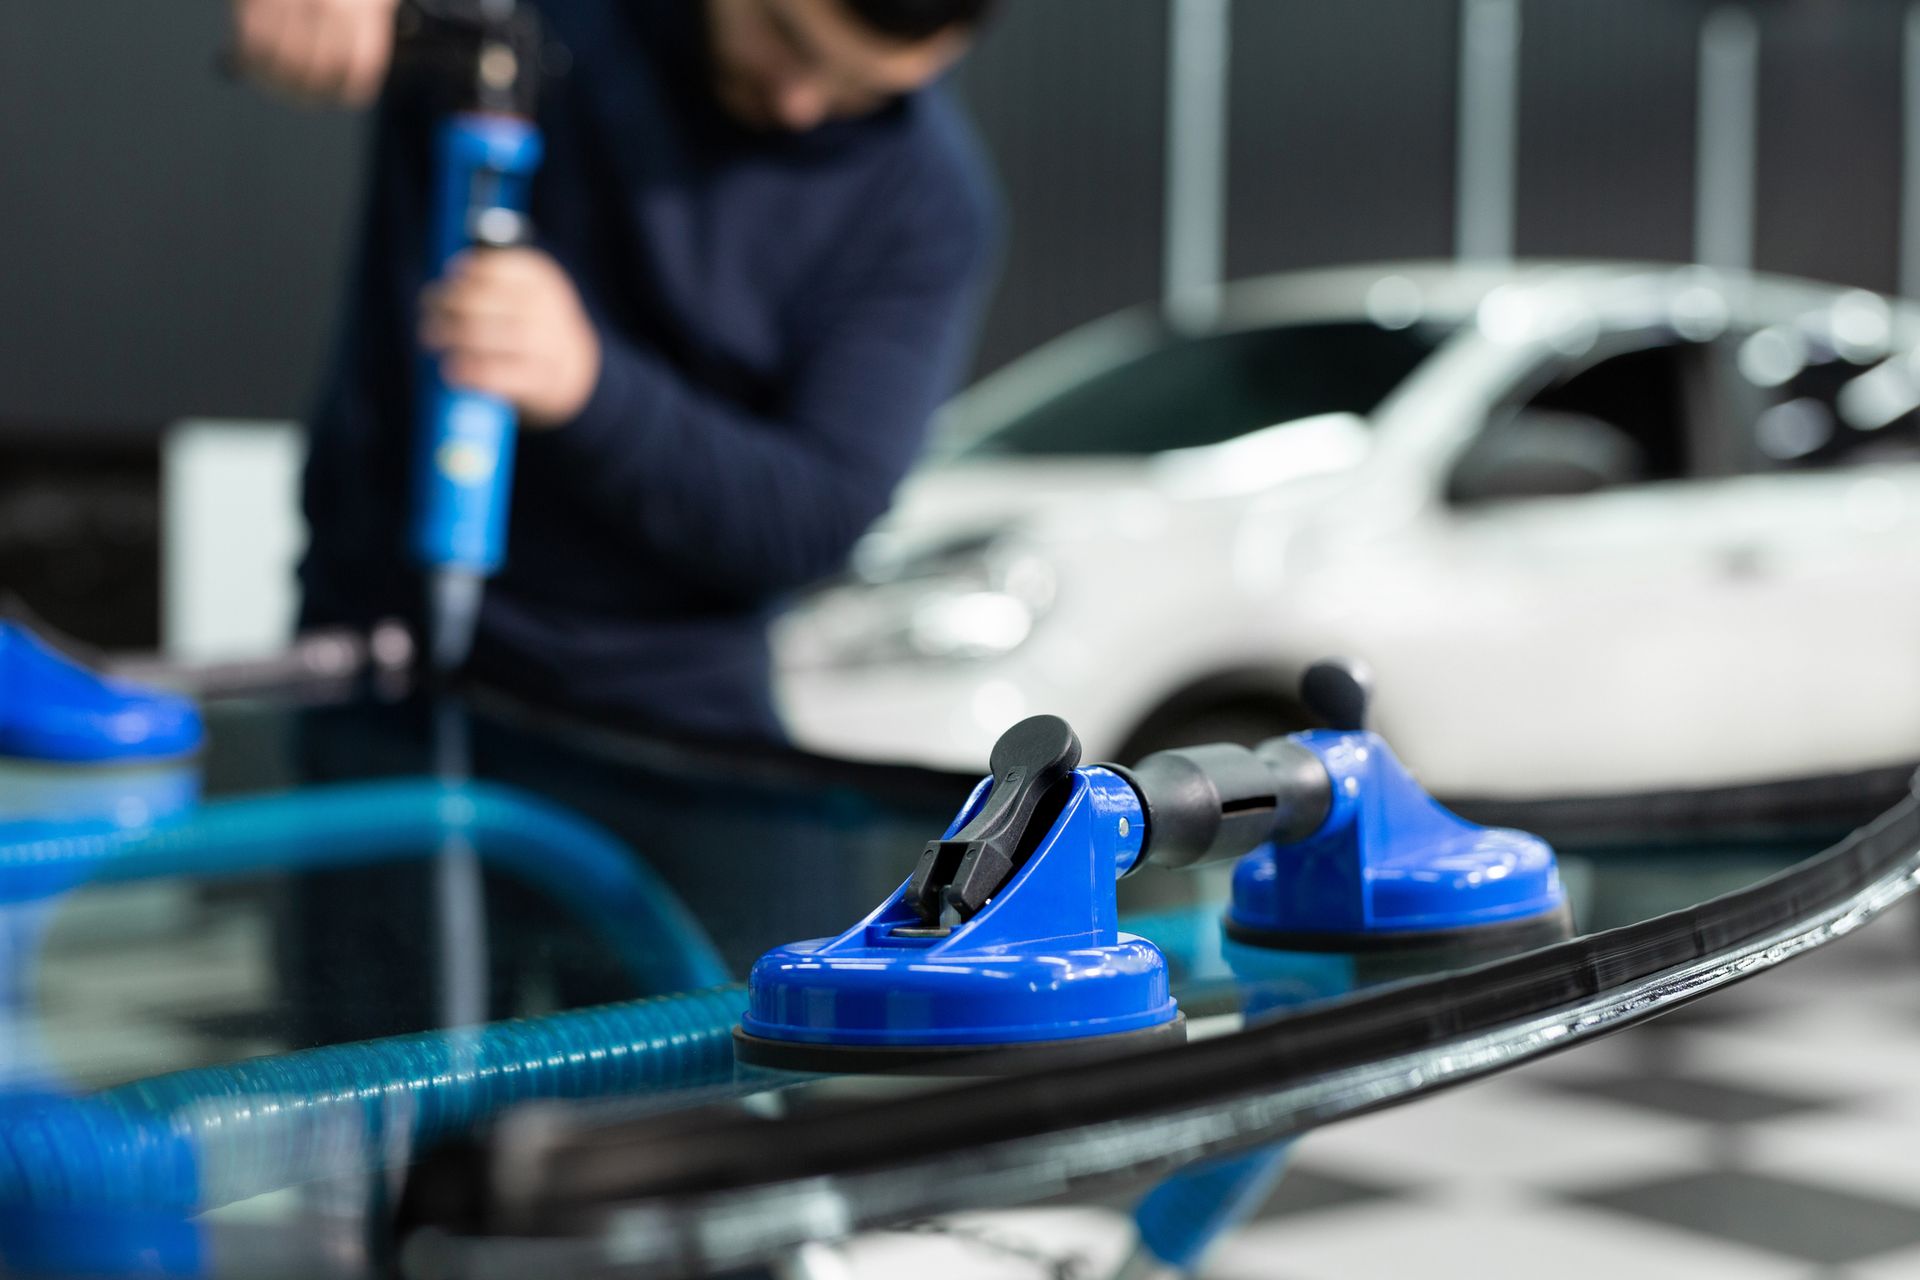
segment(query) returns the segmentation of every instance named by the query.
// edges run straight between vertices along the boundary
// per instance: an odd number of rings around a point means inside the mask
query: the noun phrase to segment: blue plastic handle
[[[423,354],[420,373],[422,425],[414,549],[422,565],[490,576],[504,560],[517,422],[513,407],[497,397],[446,385],[436,359]],[[479,242],[506,243],[515,238],[494,228],[524,228],[532,180],[544,154],[541,136],[534,124],[518,117],[466,114],[453,117],[442,126],[438,148],[438,176],[430,262],[437,276],[458,253]]]
[[[205,734],[202,719],[194,704],[183,696],[103,677],[58,652],[23,625],[0,620],[0,757],[70,764],[128,764],[185,757],[200,749]]]
[[[1076,769],[1059,816],[1020,868],[974,917],[933,937],[908,899],[910,880],[859,923],[839,936],[792,943],[765,953],[752,969],[744,1031],[763,1039],[815,1045],[909,1048],[1028,1044],[1137,1031],[1173,1023],[1178,1016],[1165,957],[1150,941],[1119,931],[1116,880],[1139,856],[1144,830],[1144,813],[1130,784],[1112,771],[1097,766]],[[950,840],[985,806],[992,779],[978,786],[945,835]]]
[[[1316,730],[1293,737],[1318,756],[1331,782],[1330,811],[1318,831],[1284,847],[1268,844],[1243,858],[1235,868],[1228,927],[1283,936],[1375,939],[1445,933],[1548,919],[1565,910],[1566,899],[1553,849],[1537,836],[1516,830],[1484,827],[1453,814],[1425,792],[1379,735],[1364,731]]]

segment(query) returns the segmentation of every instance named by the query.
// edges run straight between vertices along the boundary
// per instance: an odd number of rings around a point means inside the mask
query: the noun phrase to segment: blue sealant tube
[[[435,357],[425,352],[420,363],[420,441],[413,545],[416,557],[434,580],[434,658],[443,669],[459,665],[470,647],[482,580],[498,570],[504,558],[517,422],[514,407],[498,397],[446,384]],[[451,117],[441,126],[429,264],[437,278],[456,255],[474,246],[507,247],[527,240],[531,184],[544,153],[540,132],[530,120],[508,115],[467,113]]]

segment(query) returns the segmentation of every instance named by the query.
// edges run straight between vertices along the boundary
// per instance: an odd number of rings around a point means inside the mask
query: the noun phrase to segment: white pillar
[[[1502,262],[1513,258],[1517,167],[1520,34],[1520,0],[1463,0],[1461,8],[1456,191],[1456,255],[1463,260]]]
[[[1168,321],[1179,329],[1196,330],[1209,326],[1218,315],[1224,270],[1227,181],[1228,100],[1231,0],[1173,0],[1170,10],[1163,267],[1163,307]]]
[[[1899,264],[1899,291],[1904,298],[1920,297],[1920,0],[1915,0],[1908,7],[1905,31],[1903,63],[1903,124]]]
[[[1759,62],[1760,46],[1758,25],[1752,13],[1742,5],[1724,5],[1710,13],[1701,29],[1696,171],[1695,252],[1698,261],[1709,266],[1744,271],[1753,267],[1757,160]]]
[[[210,661],[257,658],[282,652],[292,637],[297,610],[295,570],[307,536],[300,508],[300,478],[306,447],[304,434],[296,423],[200,420],[175,423],[164,434],[162,448],[162,631],[164,651],[175,660]]]

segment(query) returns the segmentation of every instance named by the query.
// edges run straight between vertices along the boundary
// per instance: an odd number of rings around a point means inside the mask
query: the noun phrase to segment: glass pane
[[[311,1274],[301,1256],[390,1222],[391,1171],[525,1102],[577,1101],[554,1133],[616,1152],[615,1170],[688,1168],[749,1131],[753,1162],[843,1161],[872,1109],[900,1105],[935,1131],[911,1146],[923,1163],[979,1159],[974,1113],[984,1095],[953,1079],[792,1075],[736,1065],[731,1031],[746,1002],[737,982],[768,947],[849,929],[898,886],[963,803],[976,778],[621,736],[498,702],[472,715],[474,782],[449,791],[432,780],[432,715],[416,702],[306,706],[255,698],[214,703],[197,800],[142,817],[111,798],[140,783],[145,805],[192,791],[34,766],[0,766],[13,824],[1,839],[0,1132],[37,1151],[26,1204],[63,1214],[105,1195],[116,1207],[195,1215],[196,1230],[244,1222],[290,1254],[271,1274]],[[1333,1018],[1368,1030],[1367,1053],[1226,1089],[1144,1047],[1118,1050],[1104,1078],[1141,1091],[1139,1112],[1045,1131],[990,1181],[1000,1204],[1044,1195],[1065,1161],[1112,1173],[1212,1153],[1210,1134],[1258,1135],[1348,1106],[1355,1072],[1410,1049],[1459,1009],[1471,967],[1508,950],[1284,951],[1223,937],[1227,866],[1190,873],[1149,872],[1121,884],[1121,925],[1161,949],[1191,1045],[1283,1033],[1294,1065],[1326,1047]],[[1892,774],[1802,793],[1765,787],[1694,797],[1479,803],[1468,817],[1540,833],[1556,846],[1577,930],[1639,929],[1800,864],[1904,790]],[[945,1172],[896,1179],[854,1160],[827,1176],[862,1212],[942,1210]],[[677,1224],[705,1240],[743,1239],[728,1216],[746,1202],[724,1195],[675,1199]],[[471,861],[478,922],[462,951],[445,869]],[[1462,1060],[1434,1048],[1431,1061],[1364,1085],[1375,1104]],[[1909,824],[1881,829],[1873,859],[1906,855],[1918,840]],[[478,1025],[459,1025],[446,996],[461,981],[480,991]],[[58,798],[61,835],[27,826],[20,813]],[[1520,1009],[1552,962],[1542,958],[1497,1010]],[[1003,1100],[1044,1062],[1010,1068],[984,1096]],[[1520,1059],[1551,1047],[1550,1025],[1499,1050]],[[1218,1121],[1155,1128],[1173,1105]],[[808,1229],[808,1219],[759,1223],[762,1240]],[[84,784],[102,786],[101,817],[83,818]],[[631,1240],[637,1258],[686,1234]],[[167,1221],[137,1218],[115,1228],[162,1231]],[[1682,940],[1721,936],[1687,923]]]
[[[1752,422],[1753,441],[1763,469],[1800,469],[1920,461],[1920,380],[1908,359],[1897,357],[1870,365],[1830,356],[1811,360],[1785,381],[1768,389],[1767,402]]]
[[[1688,470],[1685,400],[1688,346],[1668,343],[1614,356],[1563,378],[1535,396],[1526,408],[1575,415],[1610,428],[1630,444],[1634,459],[1633,482],[1682,478]]]
[[[1368,413],[1436,347],[1443,334],[1435,328],[1388,330],[1366,322],[1344,322],[1229,333],[1175,342],[1123,367],[1104,372],[986,435],[968,451],[978,455],[1136,455],[1223,442],[1268,426],[1329,412]]]

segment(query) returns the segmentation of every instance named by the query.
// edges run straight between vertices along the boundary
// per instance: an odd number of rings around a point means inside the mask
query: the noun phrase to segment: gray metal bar
[[[1899,290],[1903,297],[1920,297],[1920,0],[1915,0],[1908,7],[1905,28],[1903,63],[1903,125],[1899,265]]]
[[[1218,313],[1224,269],[1231,0],[1174,0],[1170,12],[1163,288],[1163,310],[1171,325],[1193,331],[1210,325]]]
[[[1462,0],[1457,140],[1456,255],[1463,260],[1500,262],[1510,260],[1514,254],[1521,14],[1519,0]]]
[[[1696,175],[1695,252],[1699,263],[1742,272],[1753,267],[1757,156],[1759,60],[1760,44],[1758,24],[1752,13],[1742,5],[1725,5],[1711,12],[1703,24],[1700,45]]]

